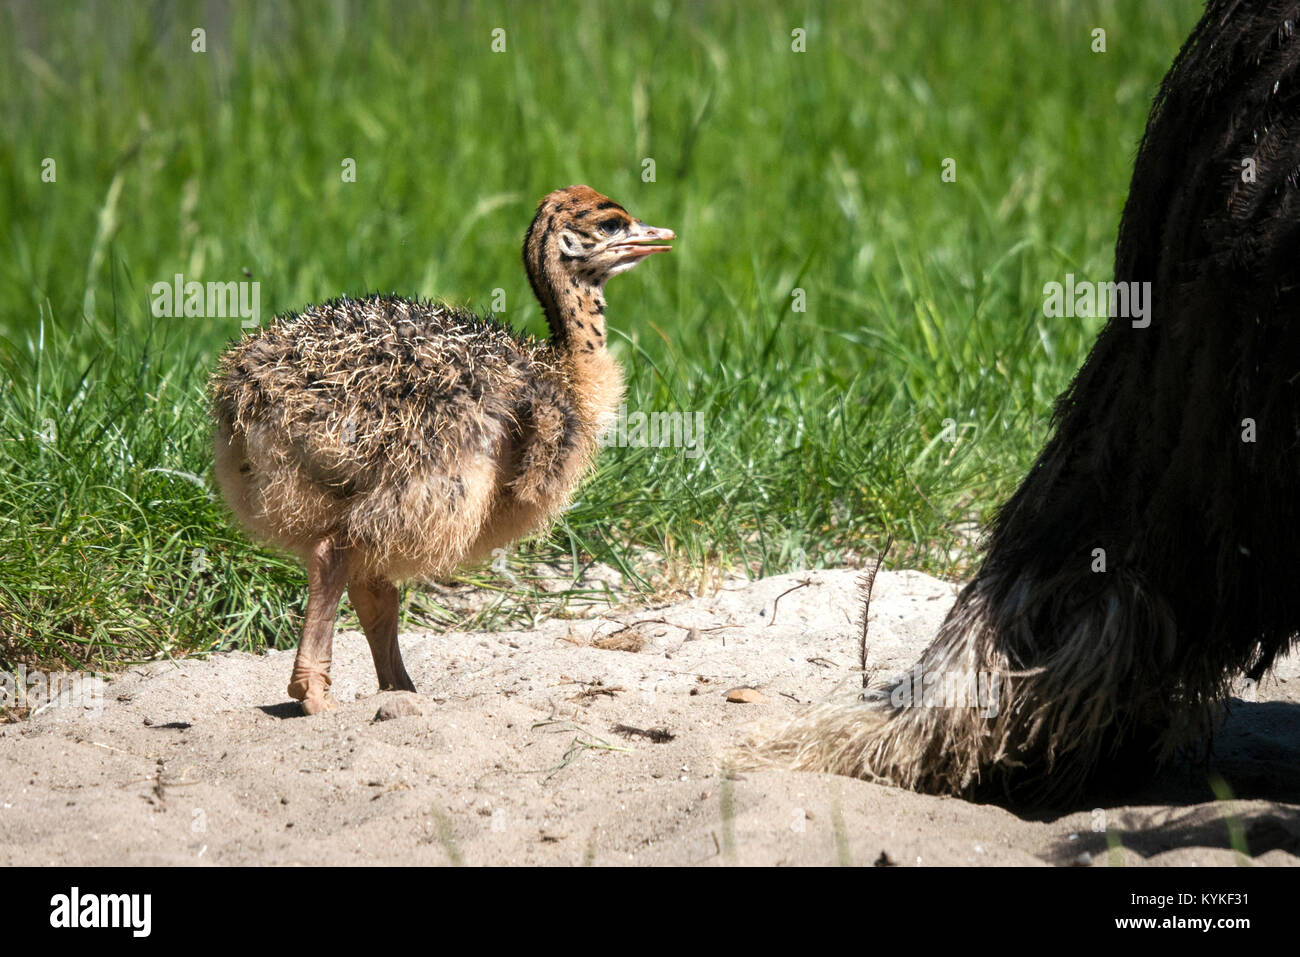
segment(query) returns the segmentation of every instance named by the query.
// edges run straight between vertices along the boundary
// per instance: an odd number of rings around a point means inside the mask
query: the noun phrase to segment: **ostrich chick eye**
[[[623,228],[623,223],[618,217],[612,217],[606,219],[599,223],[599,228],[607,235],[613,235],[618,232]]]

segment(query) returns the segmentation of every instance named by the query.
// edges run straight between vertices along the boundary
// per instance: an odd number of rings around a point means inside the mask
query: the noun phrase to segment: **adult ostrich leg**
[[[1123,756],[1152,768],[1183,744],[1206,740],[1235,677],[1261,677],[1300,631],[1300,308],[1300,3],[1212,1],[1163,82],[1147,123],[1119,231],[1115,281],[1151,284],[1149,323],[1112,312],[1091,353],[1055,409],[1053,436],[990,530],[986,558],[919,662],[920,673],[942,679],[982,673],[998,676],[996,707],[932,707],[906,698],[913,676],[858,703],[821,705],[749,753],[767,762],[860,776],[918,790],[1053,804],[1076,794],[1100,766]]]

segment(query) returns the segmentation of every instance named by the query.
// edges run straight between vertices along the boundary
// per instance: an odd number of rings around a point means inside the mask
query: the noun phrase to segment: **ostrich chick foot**
[[[311,715],[337,709],[337,703],[327,690],[331,682],[328,672],[328,662],[322,667],[316,662],[304,661],[301,653],[295,663],[291,681],[287,690],[290,697],[300,701],[304,714]]]

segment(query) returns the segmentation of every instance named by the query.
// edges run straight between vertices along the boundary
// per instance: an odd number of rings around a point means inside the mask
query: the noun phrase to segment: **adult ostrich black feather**
[[[1115,281],[1151,284],[1149,323],[1112,313],[1072,385],[1057,401],[1052,437],[989,531],[986,558],[918,664],[925,675],[996,675],[997,707],[927,707],[880,688],[866,703],[827,703],[749,753],[767,762],[861,776],[925,791],[1054,803],[1077,793],[1099,768],[1124,756],[1153,768],[1183,745],[1206,741],[1235,678],[1263,676],[1300,627],[1300,270],[1300,3],[1212,0],[1161,85],[1142,139],[1116,247]]]

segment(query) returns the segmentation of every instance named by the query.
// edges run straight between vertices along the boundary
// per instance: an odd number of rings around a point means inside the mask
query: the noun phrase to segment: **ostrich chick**
[[[528,278],[550,326],[549,341],[525,336],[492,319],[440,304],[387,296],[334,300],[278,317],[270,326],[234,344],[222,355],[212,384],[216,477],[233,512],[254,537],[299,556],[307,567],[309,586],[305,622],[288,692],[310,715],[334,706],[328,694],[334,619],[345,586],[370,646],[380,688],[414,691],[398,646],[399,580],[440,577],[544,525],[563,509],[594,458],[602,426],[615,411],[624,391],[621,368],[606,348],[604,285],[608,279],[671,247],[657,243],[676,238],[671,230],[650,227],[586,185],[556,190],[542,201],[524,240],[523,256]]]

